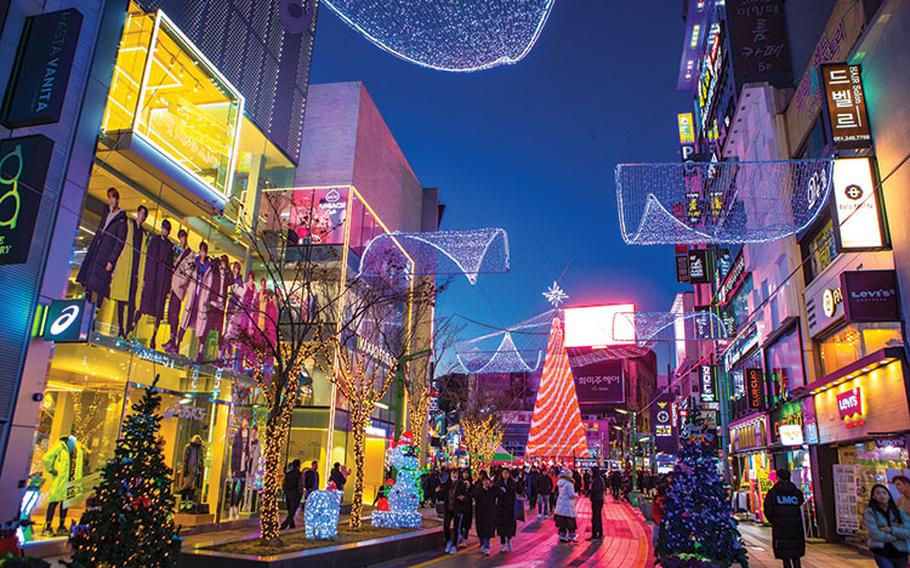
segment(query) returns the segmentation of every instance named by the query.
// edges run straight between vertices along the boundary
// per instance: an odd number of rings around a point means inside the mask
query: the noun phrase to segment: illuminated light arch
[[[766,242],[793,235],[809,227],[826,205],[831,190],[834,159],[829,158],[818,159],[753,162],[687,162],[644,164],[621,164],[616,167],[615,178],[621,233],[626,243],[636,245],[713,243],[730,243],[737,244]]]
[[[533,372],[539,367],[541,355],[540,350],[522,351],[517,348],[510,333],[506,332],[503,336],[498,348],[490,356],[490,352],[475,350],[457,352],[456,357],[459,363],[465,371],[471,374],[498,373],[510,373]],[[533,364],[527,362],[533,360]]]
[[[450,72],[471,72],[519,62],[529,53],[538,39],[556,0],[345,0],[322,0],[325,4],[353,29],[385,51],[405,61],[435,70]]]
[[[690,312],[627,312],[617,313],[614,318],[614,333],[621,329],[633,329],[636,337],[629,340],[636,341],[638,346],[645,346],[657,341],[674,341],[680,339],[686,339],[700,341],[719,340],[728,339],[727,329],[722,319],[716,314],[710,311]],[[680,325],[685,333],[684,337],[678,337]]]
[[[440,257],[449,261],[474,285],[480,272],[505,272],[509,271],[510,257],[508,235],[503,228],[485,228],[465,231],[407,232],[394,232],[381,234],[371,240],[365,248],[360,260],[359,273],[365,275],[380,275],[387,269],[389,256],[400,256],[403,249],[414,263],[413,270],[418,275],[444,274],[440,267]]]

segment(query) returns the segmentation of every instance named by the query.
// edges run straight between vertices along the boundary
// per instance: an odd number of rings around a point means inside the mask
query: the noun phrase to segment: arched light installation
[[[556,0],[323,0],[323,4],[329,7],[348,25],[380,48],[401,59],[431,69],[452,72],[470,72],[518,62],[528,54],[538,39]]]
[[[397,265],[404,266],[407,254],[407,264],[416,275],[463,274],[471,284],[475,284],[480,273],[500,273],[509,271],[510,257],[508,235],[503,228],[483,228],[474,230],[423,232],[395,232],[381,234],[370,241],[361,256],[359,273],[366,276],[385,275]]]
[[[693,312],[627,312],[617,313],[614,317],[614,332],[622,334],[624,330],[634,330],[635,337],[614,337],[618,341],[630,340],[640,346],[648,346],[657,341],[691,340],[702,341],[728,339],[728,333],[723,321],[718,315],[711,311],[697,311]]]
[[[832,182],[833,159],[820,159],[753,162],[694,162],[639,164],[621,164],[616,167],[615,177],[621,232],[626,243],[638,245],[716,243],[753,243],[770,241],[796,234],[810,225],[826,205]]]
[[[498,348],[494,351],[481,351],[477,349],[456,352],[457,359],[466,372],[473,374],[500,373],[533,372],[539,367],[542,354],[540,350],[519,350],[514,343],[511,333],[506,332],[503,336]]]

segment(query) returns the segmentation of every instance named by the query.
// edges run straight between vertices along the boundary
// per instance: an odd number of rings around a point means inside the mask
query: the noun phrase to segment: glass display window
[[[798,326],[794,326],[781,335],[765,349],[766,377],[770,388],[771,404],[775,405],[788,399],[791,391],[806,384],[802,358],[802,350]]]
[[[819,351],[823,375],[828,375],[874,352],[884,348],[903,345],[903,338],[899,323],[855,323],[845,326],[819,342]]]

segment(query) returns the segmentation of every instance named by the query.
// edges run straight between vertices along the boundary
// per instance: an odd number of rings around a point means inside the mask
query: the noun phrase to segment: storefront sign
[[[715,384],[714,367],[709,365],[702,365],[699,372],[700,380],[700,399],[702,403],[717,402],[717,398]]]
[[[710,282],[710,273],[707,266],[707,251],[703,249],[689,251],[688,256],[689,280],[691,284],[705,284]]]
[[[748,329],[732,344],[724,352],[724,363],[726,372],[730,372],[735,365],[759,343],[759,338],[756,325],[752,323]]]
[[[879,213],[879,204],[873,176],[871,157],[839,159],[835,160],[833,171],[833,188],[838,227],[837,232],[841,250],[859,250],[882,247],[884,243]]]
[[[14,70],[9,82],[4,102],[2,125],[11,129],[58,122],[60,119],[82,21],[82,14],[74,8],[42,14],[28,18],[18,51]]]
[[[739,424],[730,428],[730,440],[734,451],[739,451],[765,447],[767,446],[767,424],[763,416],[756,420],[751,420],[743,424]]]
[[[876,447],[880,449],[887,448],[906,448],[906,438],[876,438],[875,443]]]
[[[678,283],[690,283],[689,268],[689,264],[688,255],[678,255],[676,258],[676,278]]]
[[[60,343],[69,342],[83,342],[87,341],[93,320],[94,306],[83,298],[72,300],[53,300],[47,309],[42,335],[46,340]]]
[[[576,389],[579,404],[585,406],[593,404],[620,403],[625,402],[625,395],[622,363],[623,359],[609,359],[581,367],[573,367],[573,373],[575,377]]]
[[[836,395],[836,402],[840,418],[844,421],[847,427],[854,427],[863,425],[863,415],[862,392],[861,387],[854,387],[854,388]]]
[[[804,443],[804,439],[802,427],[798,425],[786,424],[780,426],[778,431],[779,433],[779,440],[782,445],[787,446],[799,446]]]
[[[839,305],[843,303],[843,295],[840,288],[827,288],[823,291],[822,298],[822,308],[824,315],[828,318],[833,318]]]
[[[693,120],[693,115],[690,111],[685,113],[677,113],[678,121],[679,141],[681,145],[695,144],[695,134]]]
[[[54,145],[52,140],[40,134],[26,137],[7,139],[0,142],[0,264],[26,263]]]
[[[843,63],[831,63],[820,66],[824,91],[826,113],[832,142],[835,149],[865,148],[871,146],[871,134],[860,71],[860,66]]]
[[[875,322],[900,321],[900,309],[897,293],[897,286],[895,270],[863,270],[861,271],[845,271],[840,275],[842,287],[844,291],[844,311],[847,322]]]
[[[717,292],[717,300],[719,304],[726,304],[731,297],[735,294],[744,279],[745,271],[745,260],[741,251],[732,264],[725,278]]]
[[[792,79],[785,14],[783,8],[783,0],[727,0],[726,10],[729,26],[733,58],[733,69],[736,76],[736,84],[741,85],[745,83],[766,81],[776,86],[790,86]]]
[[[674,412],[673,407],[673,395],[665,392],[658,396],[657,400],[651,406],[651,421],[653,433],[655,437],[655,450],[660,453],[676,454],[678,448],[677,431],[673,416]]]
[[[745,368],[745,376],[748,404],[749,409],[759,410],[764,407],[764,380],[763,371],[758,368]]]

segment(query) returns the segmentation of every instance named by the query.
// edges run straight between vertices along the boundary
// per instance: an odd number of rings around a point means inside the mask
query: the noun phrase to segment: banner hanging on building
[[[43,135],[35,135],[26,137],[6,139],[0,142],[0,265],[22,263],[27,261],[28,255],[54,145],[53,141]]]
[[[591,405],[616,404],[625,402],[625,392],[622,359],[610,359],[579,367],[573,367],[573,373],[575,377],[576,390],[579,403],[586,411]]]
[[[659,453],[677,454],[678,449],[678,433],[677,426],[673,420],[674,414],[673,406],[674,402],[674,398],[671,393],[663,392],[658,397],[650,407],[652,431],[655,442],[655,450]]]
[[[755,410],[760,410],[764,408],[764,383],[763,371],[758,368],[747,368],[745,371],[746,394],[749,408]]]
[[[702,365],[699,370],[700,384],[700,399],[702,403],[713,402],[717,402],[717,396],[715,386],[715,374],[714,367],[710,365]]]
[[[843,63],[829,63],[820,66],[823,83],[826,114],[832,143],[835,149],[848,149],[865,148],[871,146],[871,131],[868,119],[864,92],[862,83],[860,66]]]

